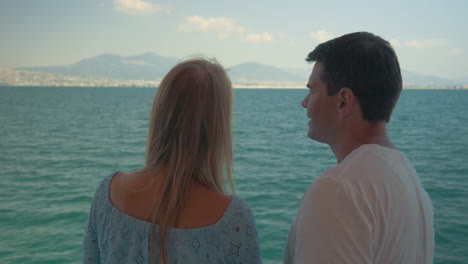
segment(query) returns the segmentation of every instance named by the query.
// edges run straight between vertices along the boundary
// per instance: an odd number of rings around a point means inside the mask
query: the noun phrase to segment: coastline
[[[0,83],[0,88],[9,87],[35,87],[39,88],[50,87],[77,88],[156,88],[159,86],[154,83],[149,83],[134,85],[136,84],[123,84],[121,83],[114,85],[86,84],[88,85],[78,84],[17,84]],[[241,85],[233,84],[233,89],[305,89],[305,86],[299,85]],[[404,86],[403,89],[406,90],[468,90],[468,84],[463,86]]]
[[[126,80],[122,80],[103,78],[94,78],[57,74],[53,74],[45,72],[37,72],[22,70],[15,70],[0,67],[0,87],[87,87],[91,88],[96,87],[116,87],[137,88],[142,87],[153,88],[159,86],[161,79],[147,80],[132,79]],[[232,81],[234,89],[305,89],[305,82],[291,81],[252,80],[244,79],[234,79]],[[457,85],[405,85],[402,89],[421,90],[464,90],[468,89],[468,84],[459,84]]]
[[[234,84],[232,88],[239,89],[305,89],[305,86],[299,85],[287,85],[283,86],[271,85],[238,85]],[[463,85],[465,86],[404,86],[403,89],[408,90],[468,90],[468,85]]]

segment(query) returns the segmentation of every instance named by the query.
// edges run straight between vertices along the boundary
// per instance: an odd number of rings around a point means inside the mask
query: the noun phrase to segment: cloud
[[[277,32],[278,37],[280,37],[282,39],[287,39],[287,35],[283,32]]]
[[[163,9],[161,5],[157,5],[150,2],[139,0],[114,0],[113,4],[116,11],[127,15],[138,15],[142,16],[145,15],[149,15],[160,11]]]
[[[233,34],[243,34],[246,30],[241,26],[234,23],[231,19],[223,17],[213,18],[206,18],[199,16],[192,16],[186,18],[184,23],[179,26],[179,30],[187,32],[214,32],[217,38],[222,39],[226,38]]]
[[[273,40],[273,36],[269,33],[265,32],[264,33],[256,34],[247,34],[245,37],[245,41],[249,42],[250,43],[261,43],[270,42]]]
[[[439,47],[447,47],[451,42],[450,40],[442,38],[420,39],[408,40],[404,41],[399,39],[400,38],[391,38],[389,41],[394,48],[401,47],[420,49]],[[457,55],[462,54],[459,52],[463,52],[459,49],[453,49],[449,51],[449,54],[453,55]]]
[[[389,40],[390,43],[394,48],[402,46],[401,45],[401,43],[396,39],[393,38]]]
[[[455,55],[460,55],[464,53],[463,50],[456,48],[452,48],[454,49],[449,50],[449,54],[452,55],[457,56]]]
[[[449,41],[446,39],[424,39],[420,40],[414,40],[408,41],[404,43],[404,46],[415,48],[428,48],[441,46],[445,46],[449,44]]]
[[[329,32],[328,32],[324,30],[319,30],[321,31],[312,32],[310,35],[312,39],[320,43],[327,41],[334,38],[334,35]]]
[[[201,16],[193,16],[185,18],[184,23],[179,26],[179,30],[186,32],[210,32],[215,34],[218,39],[225,39],[232,36],[237,36],[243,41],[254,44],[272,42],[274,38],[272,34],[267,32],[259,33],[252,33],[246,28],[242,26],[235,23],[232,19],[224,17],[205,18]]]

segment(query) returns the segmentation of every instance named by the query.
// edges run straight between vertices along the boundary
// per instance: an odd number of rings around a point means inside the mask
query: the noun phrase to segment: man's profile
[[[417,173],[404,154],[397,149],[387,136],[386,126],[402,89],[402,80],[399,62],[391,45],[382,38],[366,32],[356,32],[339,37],[318,45],[308,56],[306,60],[315,64],[307,85],[309,92],[301,103],[310,118],[308,136],[312,139],[329,145],[337,159],[337,165],[323,173],[309,188],[303,198],[296,219],[291,228],[284,258],[285,263],[432,263],[434,246],[433,213],[431,200],[421,184]]]

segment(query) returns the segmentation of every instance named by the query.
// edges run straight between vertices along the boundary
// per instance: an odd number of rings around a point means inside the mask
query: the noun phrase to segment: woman
[[[223,68],[216,62],[203,59],[193,59],[178,64],[164,77],[156,94],[151,113],[147,146],[146,165],[143,169],[130,173],[116,172],[105,178],[97,190],[92,204],[83,244],[83,263],[261,263],[257,233],[252,212],[242,200],[235,196],[225,195],[225,181],[234,190],[231,177],[232,155],[231,123],[232,85]]]

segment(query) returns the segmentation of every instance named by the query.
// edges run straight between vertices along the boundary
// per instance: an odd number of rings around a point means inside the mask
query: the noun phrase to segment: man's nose
[[[307,108],[308,96],[307,96],[302,100],[301,105],[302,107]]]

